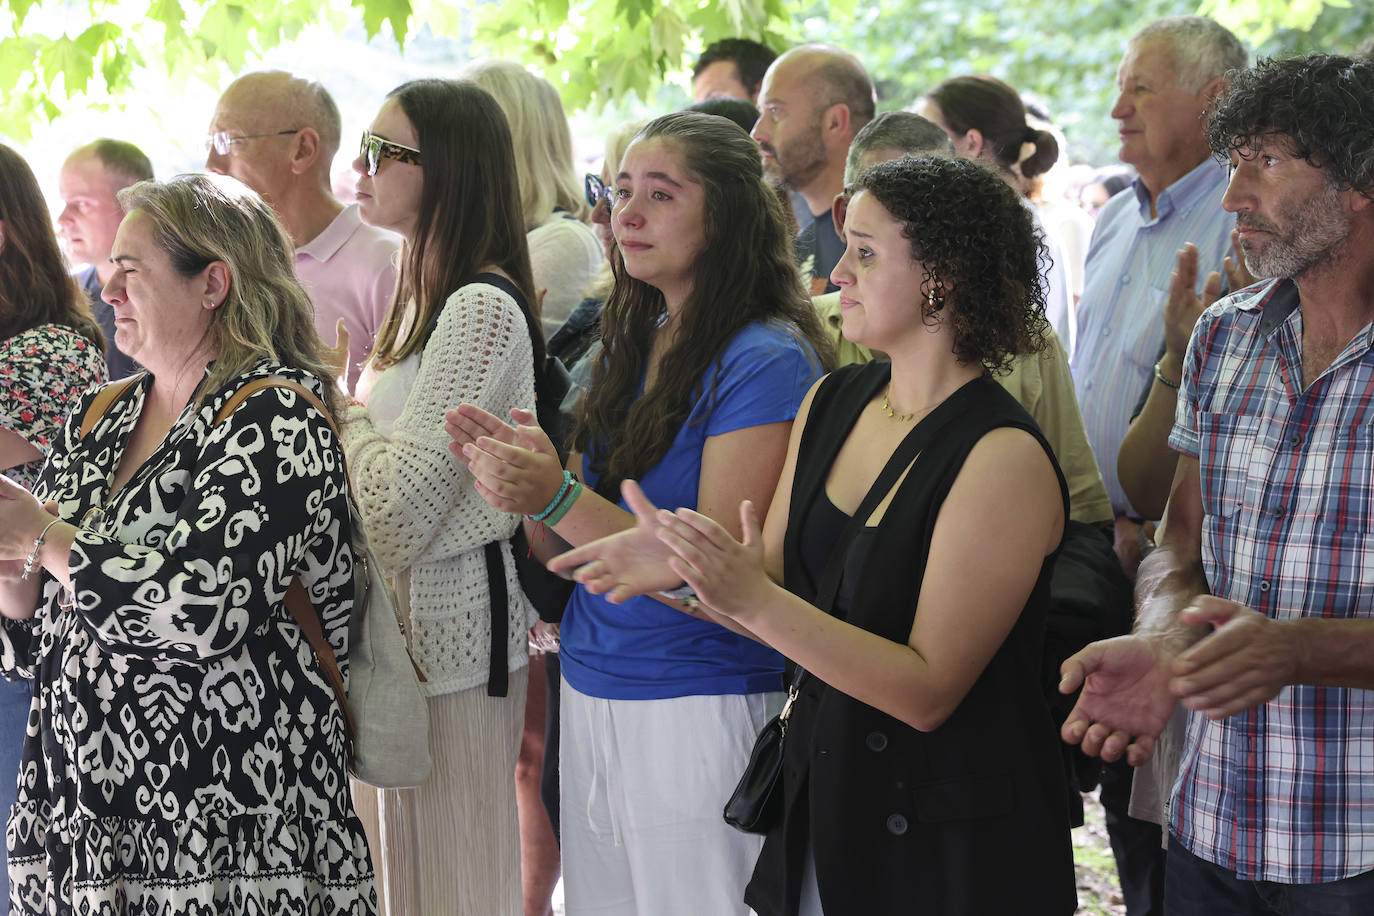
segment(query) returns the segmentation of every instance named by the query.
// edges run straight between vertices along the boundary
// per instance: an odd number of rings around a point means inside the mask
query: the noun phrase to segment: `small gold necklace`
[[[897,414],[891,404],[890,399],[891,384],[890,383],[880,407],[887,417],[897,422],[909,422],[919,415],[925,414],[938,404],[930,405],[905,414]]]

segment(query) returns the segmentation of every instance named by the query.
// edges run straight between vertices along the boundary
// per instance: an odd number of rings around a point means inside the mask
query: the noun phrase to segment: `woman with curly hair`
[[[661,564],[690,587],[708,614],[744,628],[803,669],[787,728],[780,814],[771,828],[745,899],[761,915],[832,912],[895,913],[920,908],[947,916],[999,913],[1069,914],[1076,908],[1065,789],[1055,731],[1039,682],[1051,560],[1059,546],[1067,513],[1067,492],[1053,453],[1029,415],[991,378],[1015,356],[1041,346],[1046,329],[1037,260],[1043,244],[1015,193],[989,171],[964,159],[904,158],[876,165],[858,178],[846,215],[847,250],[831,276],[840,287],[846,338],[889,354],[892,361],[845,367],[816,384],[801,408],[764,529],[754,504],[742,503],[736,532],[694,511],[657,512],[635,493],[638,529],[558,558],[591,591],[625,595],[662,585]],[[672,552],[665,564],[653,542]]]
[[[767,500],[780,474],[793,419],[807,389],[822,370],[826,342],[794,265],[782,202],[764,180],[756,145],[736,125],[716,116],[683,111],[658,118],[640,130],[613,171],[614,286],[603,312],[601,347],[573,436],[573,452],[564,471],[552,444],[536,425],[510,426],[468,404],[450,418],[450,430],[478,480],[478,490],[497,508],[525,514],[553,533],[530,531],[535,551],[552,554],[559,539],[577,545],[635,525],[619,483],[633,476],[660,504],[697,509],[738,532],[735,508],[742,499]],[[742,914],[742,893],[762,840],[731,831],[718,816],[759,728],[781,705],[782,656],[713,618],[697,619],[680,612],[688,607],[674,598],[640,597],[621,606],[577,588],[564,614],[561,633],[561,833],[568,914]],[[533,424],[532,415],[516,411],[517,423]]]

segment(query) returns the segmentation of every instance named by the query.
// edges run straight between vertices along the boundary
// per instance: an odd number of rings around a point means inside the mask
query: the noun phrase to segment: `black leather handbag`
[[[765,834],[781,819],[783,795],[782,786],[782,773],[787,722],[801,682],[805,675],[804,669],[797,667],[789,688],[788,697],[781,711],[765,725],[758,736],[743,774],[724,808],[723,817],[728,824],[747,833]]]
[[[744,772],[724,808],[722,817],[732,826],[747,833],[766,834],[780,821],[783,807],[782,769],[788,720],[807,672],[799,665],[794,668],[785,703],[779,714],[765,724],[757,738]],[[813,604],[829,613],[837,594],[850,544],[882,500],[920,452],[958,411],[944,410],[927,416],[903,439],[846,525],[831,552]]]

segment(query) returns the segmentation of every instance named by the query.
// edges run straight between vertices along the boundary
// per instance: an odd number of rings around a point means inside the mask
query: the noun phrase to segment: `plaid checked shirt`
[[[1301,390],[1301,314],[1296,287],[1286,280],[1247,289],[1212,306],[1198,322],[1187,354],[1171,446],[1199,460],[1203,510],[1202,560],[1212,593],[1279,619],[1302,617],[1374,618],[1374,330],[1366,327],[1306,390]],[[1190,712],[1180,771],[1172,799],[1171,830],[1188,850],[1247,879],[1295,884],[1333,881],[1374,869],[1374,691],[1299,686],[1286,688],[1265,705],[1216,723]]]

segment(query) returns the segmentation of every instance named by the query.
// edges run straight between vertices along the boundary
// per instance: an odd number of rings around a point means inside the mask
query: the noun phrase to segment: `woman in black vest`
[[[1030,416],[991,379],[1016,355],[1040,346],[1045,327],[1040,238],[1012,189],[985,168],[969,161],[904,158],[870,168],[853,186],[844,228],[849,246],[831,277],[840,288],[846,338],[889,354],[892,361],[843,368],[816,384],[800,411],[765,531],[754,506],[742,503],[743,543],[695,512],[655,512],[638,495],[640,527],[559,558],[588,588],[625,594],[663,582],[662,563],[644,559],[646,542],[655,538],[673,554],[663,562],[699,596],[701,613],[740,625],[805,669],[786,737],[782,814],[769,833],[745,899],[762,916],[803,913],[1070,914],[1075,908],[1074,878],[1058,742],[1039,684],[1051,560],[1062,538],[1068,495],[1053,455]]]

